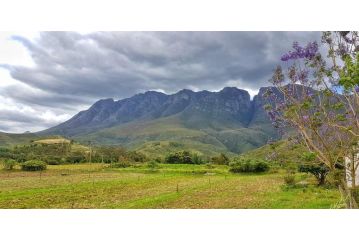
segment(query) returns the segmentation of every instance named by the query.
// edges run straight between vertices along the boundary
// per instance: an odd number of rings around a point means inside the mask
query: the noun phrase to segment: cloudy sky
[[[96,101],[102,98],[120,99],[149,90],[155,90],[167,93],[173,93],[181,89],[204,90],[217,91],[226,86],[233,86],[248,90],[253,96],[260,87],[268,85],[268,80],[282,53],[290,49],[293,41],[303,43],[320,39],[320,32],[39,32],[0,32],[0,131],[13,132],[38,131],[58,124],[68,119],[79,111],[86,109]]]

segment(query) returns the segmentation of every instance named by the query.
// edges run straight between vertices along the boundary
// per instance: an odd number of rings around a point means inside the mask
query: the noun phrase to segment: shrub
[[[293,174],[288,174],[284,176],[284,181],[286,185],[291,186],[295,185],[295,175]]]
[[[24,162],[21,166],[22,170],[27,171],[41,171],[46,170],[47,166],[45,162],[37,160],[31,160]]]
[[[239,158],[240,159],[236,159],[230,162],[230,171],[235,173],[244,172],[265,172],[269,170],[269,165],[268,163],[264,161],[258,160],[245,159]]]
[[[191,155],[191,159],[193,164],[202,164],[203,162],[202,157],[195,153]]]
[[[156,160],[152,160],[147,163],[147,167],[152,171],[155,171],[159,166],[158,162],[154,161]]]
[[[131,152],[127,152],[126,156],[125,156],[128,160],[136,162],[146,162],[147,160],[147,156],[144,154],[139,152],[133,151],[129,151]]]
[[[86,161],[86,159],[84,155],[82,154],[84,153],[78,152],[74,152],[70,154],[70,155],[66,157],[66,162],[71,163],[78,163]]]
[[[113,168],[124,168],[131,167],[132,165],[130,162],[126,161],[123,161],[119,162],[111,163],[110,167]]]
[[[60,161],[56,159],[49,159],[51,160],[47,160],[47,164],[50,165],[59,165],[60,163]]]
[[[215,164],[222,165],[228,165],[229,163],[229,159],[225,154],[221,153],[220,155],[213,157],[212,156],[211,162]]]
[[[314,153],[308,152],[310,153],[304,153],[302,156],[302,163],[299,167],[297,171],[312,174],[317,179],[318,185],[324,185],[326,180],[326,177],[330,171],[329,168],[322,163],[318,163],[318,161],[316,161],[316,156]]]
[[[110,167],[115,168],[125,168],[130,167],[132,166],[131,162],[130,162],[126,159],[121,159],[121,160],[117,162],[111,163]]]
[[[62,160],[63,161],[61,157],[53,156],[51,158],[46,160],[47,164],[50,165],[57,165],[61,164]]]
[[[3,164],[3,168],[6,170],[12,170],[16,164],[16,161],[11,159],[6,159],[8,160],[4,160]]]
[[[170,153],[170,154],[166,156],[165,161],[166,163],[175,164],[199,164],[203,163],[203,162],[200,156],[196,154],[191,153],[188,151],[178,151],[180,152]]]

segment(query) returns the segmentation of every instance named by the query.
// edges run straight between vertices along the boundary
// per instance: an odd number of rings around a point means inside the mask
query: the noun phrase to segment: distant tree
[[[146,155],[142,153],[135,151],[130,151],[126,153],[127,158],[131,161],[138,162],[146,162],[148,159]]]
[[[41,171],[46,170],[47,166],[45,162],[37,160],[29,160],[31,161],[27,161],[22,164],[21,165],[21,169],[25,171]]]
[[[229,163],[229,158],[223,153],[219,154],[218,156],[212,157],[211,161],[213,164],[224,165],[228,165]]]
[[[229,165],[230,167],[229,171],[233,172],[234,173],[239,173],[241,172],[246,173],[255,172],[253,173],[265,172],[269,170],[269,164],[266,162],[262,160],[252,159],[241,157],[240,157],[232,160]]]
[[[6,170],[11,170],[15,167],[16,163],[16,161],[11,159],[7,159],[3,161],[3,168]]]
[[[167,163],[180,164],[201,164],[202,162],[202,160],[200,156],[196,154],[192,153],[191,153],[188,151],[181,151],[177,152],[168,154],[165,158],[165,162]]]

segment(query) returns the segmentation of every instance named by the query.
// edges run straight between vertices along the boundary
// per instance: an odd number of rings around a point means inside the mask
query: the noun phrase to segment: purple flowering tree
[[[316,156],[315,161],[326,166],[334,177],[348,208],[359,208],[354,196],[357,184],[355,181],[359,163],[357,156],[359,149],[358,145],[359,135],[359,38],[358,32],[324,32],[322,36],[322,42],[321,46],[325,52],[324,56],[320,53],[318,43],[312,41],[305,46],[300,46],[296,41],[293,45],[293,50],[281,56],[282,66],[276,67],[271,81],[276,88],[271,88],[265,93],[268,103],[265,108],[275,127],[282,131],[294,129],[301,142]],[[347,179],[352,179],[349,186]]]

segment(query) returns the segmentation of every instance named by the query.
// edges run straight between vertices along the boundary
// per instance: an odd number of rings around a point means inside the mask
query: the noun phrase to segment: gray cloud
[[[175,92],[183,88],[215,90],[232,85],[253,90],[266,85],[273,69],[279,62],[280,55],[291,47],[293,41],[306,42],[320,39],[320,32],[99,32],[83,35],[73,32],[43,32],[37,40],[33,42],[17,35],[13,39],[22,43],[29,51],[36,67],[10,66],[2,66],[9,70],[12,77],[23,84],[4,87],[0,90],[0,96],[9,98],[16,102],[30,106],[35,109],[42,109],[47,108],[58,114],[73,114],[80,109],[88,106],[100,98],[110,98],[121,99],[146,90],[159,89],[169,93]],[[39,122],[38,126],[47,127],[48,125]],[[21,122],[20,118],[10,120]]]

